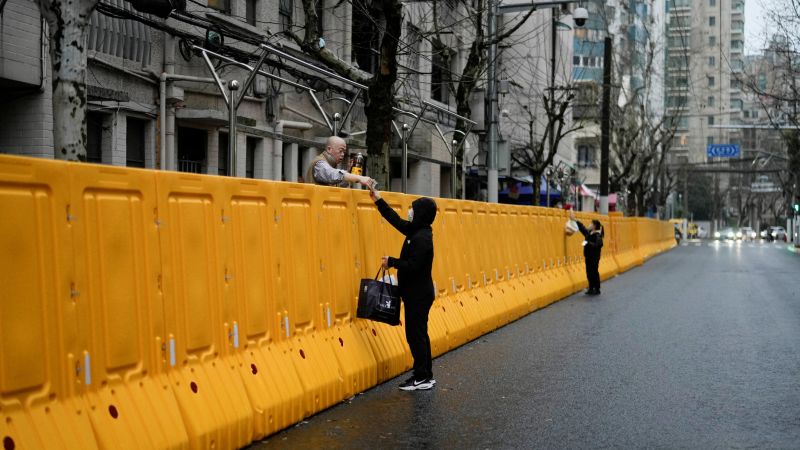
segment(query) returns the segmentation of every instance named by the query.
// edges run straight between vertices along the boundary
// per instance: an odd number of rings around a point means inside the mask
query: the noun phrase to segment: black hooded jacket
[[[603,241],[604,235],[602,230],[595,230],[591,232],[579,221],[576,221],[580,232],[585,236],[586,244],[584,247],[584,256],[585,258],[599,261],[601,254],[601,250],[603,246]]]
[[[432,230],[431,225],[435,218],[437,210],[435,202],[429,198],[420,198],[411,203],[414,213],[412,222],[402,219],[383,199],[379,199],[376,204],[381,215],[395,228],[406,237],[399,258],[389,257],[389,266],[398,269],[398,282],[401,296],[407,301],[433,301],[435,294],[431,272],[434,254]]]

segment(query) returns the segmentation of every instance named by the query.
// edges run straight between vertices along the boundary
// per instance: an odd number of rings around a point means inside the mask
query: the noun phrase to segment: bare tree
[[[398,50],[402,28],[403,11],[401,0],[378,0],[381,6],[383,16],[379,50],[378,67],[373,74],[368,74],[351,63],[343,60],[321,44],[321,37],[316,5],[319,0],[302,0],[305,19],[303,38],[294,33],[289,33],[293,40],[307,53],[313,56],[342,76],[366,85],[368,89],[365,110],[367,121],[367,148],[370,173],[386,187],[389,183],[389,147],[391,142],[393,109],[395,105],[395,83],[398,77]],[[351,0],[353,8],[366,8],[364,0]]]
[[[532,178],[535,193],[538,189],[540,180],[547,167],[552,165],[561,142],[566,136],[583,128],[582,124],[569,121],[568,115],[571,114],[571,109],[575,95],[573,89],[562,89],[553,97],[553,101],[546,95],[542,95],[542,102],[545,112],[545,124],[543,133],[537,135],[534,131],[534,113],[528,109],[529,121],[529,137],[527,145],[512,149],[511,157],[514,163],[528,171]]]
[[[615,85],[613,90],[618,90],[619,95],[612,96],[620,101],[612,104],[611,158],[609,180],[611,190],[627,192],[633,201],[627,202],[628,214],[641,216],[650,206],[657,210],[665,206],[667,198],[676,181],[676,175],[672,172],[668,163],[669,150],[681,118],[681,113],[670,113],[665,106],[657,111],[648,104],[655,84],[662,82],[655,70],[655,61],[664,45],[659,33],[651,33],[652,23],[643,23],[643,27],[647,38],[643,52],[636,48],[637,41],[628,41],[625,45],[629,47],[615,53],[613,62],[614,80],[629,79],[629,86]],[[635,63],[636,58],[643,58],[645,64],[641,67]],[[632,79],[640,79],[639,86],[633,84]],[[683,55],[688,59],[688,47]]]
[[[48,23],[50,42],[50,56],[53,76],[52,89],[55,158],[61,159],[86,161],[87,130],[86,117],[87,94],[86,89],[86,77],[87,55],[86,48],[90,15],[97,4],[97,0],[75,0],[70,2],[54,0],[38,0],[41,13]]]
[[[743,90],[756,100],[767,117],[768,124],[775,129],[783,141],[786,151],[784,168],[789,176],[778,176],[785,197],[793,201],[782,202],[786,216],[791,214],[791,203],[800,196],[800,144],[798,104],[800,100],[800,34],[800,0],[777,0],[766,7],[767,27],[763,39],[762,53],[756,61],[759,67],[751,67],[737,76],[737,81],[742,84]]]

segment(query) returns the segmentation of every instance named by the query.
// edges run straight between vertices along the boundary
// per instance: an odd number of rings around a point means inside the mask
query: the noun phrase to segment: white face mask
[[[413,208],[409,208],[407,215],[408,219],[409,222],[413,222],[414,213]]]

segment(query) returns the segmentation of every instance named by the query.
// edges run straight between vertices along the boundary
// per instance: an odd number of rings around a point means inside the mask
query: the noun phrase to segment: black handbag
[[[400,324],[400,301],[399,287],[382,281],[386,270],[381,267],[376,275],[375,279],[362,279],[360,283],[357,312],[357,317],[384,323],[395,326]]]

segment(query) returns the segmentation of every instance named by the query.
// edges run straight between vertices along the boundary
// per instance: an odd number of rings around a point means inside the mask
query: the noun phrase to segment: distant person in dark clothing
[[[370,194],[382,216],[405,237],[399,258],[384,256],[381,261],[384,268],[398,268],[398,283],[401,297],[405,305],[405,324],[406,338],[414,360],[413,375],[398,387],[406,391],[431,389],[437,383],[433,378],[431,348],[428,333],[428,318],[435,296],[434,286],[431,273],[434,254],[433,238],[431,226],[438,210],[436,204],[432,198],[420,198],[415,200],[408,212],[408,220],[403,220],[381,197],[377,190],[371,189]]]
[[[586,292],[587,295],[600,295],[600,284],[599,265],[603,243],[604,231],[601,223],[597,220],[592,220],[587,229],[581,222],[576,220],[574,212],[571,212],[570,218],[576,221],[580,232],[585,236],[584,247],[584,253],[586,268],[586,272],[589,288]]]

